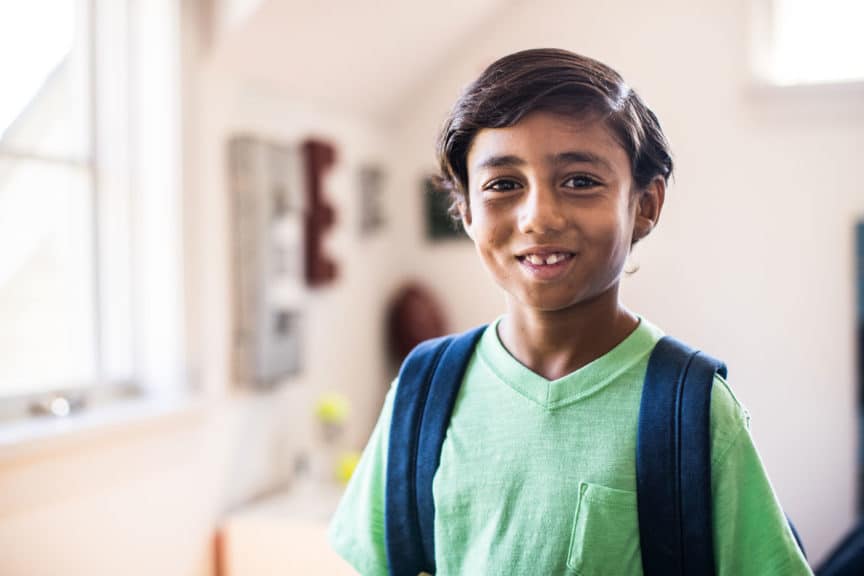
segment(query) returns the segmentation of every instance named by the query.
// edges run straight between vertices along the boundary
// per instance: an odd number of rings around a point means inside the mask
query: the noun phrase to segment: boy
[[[618,301],[619,282],[629,251],[657,225],[674,163],[658,120],[615,71],[593,60],[561,50],[527,50],[495,61],[460,97],[442,131],[438,144],[442,185],[450,191],[454,206],[486,269],[506,294],[507,312],[484,331],[468,365],[447,430],[433,484],[435,560],[438,575],[641,574],[635,471],[637,420],[648,357],[663,333]],[[718,374],[711,392],[711,473],[716,574],[754,576],[811,574],[782,513],[749,435],[747,414]],[[364,575],[388,574],[384,527],[385,468],[392,411],[395,385],[387,398],[378,423],[330,528],[333,547]]]

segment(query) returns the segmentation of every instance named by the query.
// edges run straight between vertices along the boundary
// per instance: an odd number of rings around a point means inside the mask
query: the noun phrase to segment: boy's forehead
[[[598,158],[609,164],[620,162],[629,167],[627,154],[606,122],[594,116],[578,117],[540,111],[527,115],[514,125],[500,128],[482,128],[474,136],[466,158],[469,170],[475,170],[492,165],[506,163],[512,164],[516,160],[531,162],[542,159],[548,162],[556,160],[577,160],[579,156],[567,153],[580,152],[585,156]]]

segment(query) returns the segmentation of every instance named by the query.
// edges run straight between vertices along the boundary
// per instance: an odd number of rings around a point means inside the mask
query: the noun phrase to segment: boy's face
[[[635,192],[628,156],[602,121],[576,118],[540,111],[529,114],[512,127],[479,130],[474,139],[467,156],[469,205],[460,207],[464,224],[486,266],[496,281],[508,294],[511,303],[545,311],[559,310],[590,301],[616,287],[633,241],[646,235],[656,221],[662,206],[665,182],[658,178],[645,191]]]

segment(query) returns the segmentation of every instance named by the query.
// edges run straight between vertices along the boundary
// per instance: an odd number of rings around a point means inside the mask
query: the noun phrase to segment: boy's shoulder
[[[749,412],[740,401],[725,377],[718,373],[714,377],[711,394],[711,417],[712,463],[716,464],[720,461],[739,435],[749,430],[750,418]],[[645,330],[651,333],[656,342],[666,335],[664,331],[645,319],[640,317],[641,323]],[[704,351],[713,356],[710,350]],[[735,370],[733,365],[730,369]]]
[[[750,420],[750,414],[737,398],[726,379],[719,374],[715,374],[712,390],[711,403],[712,464],[716,465],[722,461],[729,448],[734,444],[739,435],[749,432]]]

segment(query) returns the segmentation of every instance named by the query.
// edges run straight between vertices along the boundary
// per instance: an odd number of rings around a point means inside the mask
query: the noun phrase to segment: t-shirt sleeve
[[[749,416],[737,401],[724,381],[718,377],[715,381],[712,397],[712,488],[714,503],[714,525],[715,559],[718,576],[786,576],[813,575],[795,540],[754,444],[749,429]]]
[[[386,462],[390,423],[395,387],[395,382],[387,395],[381,413],[370,438],[329,526],[328,537],[332,548],[363,576],[388,575],[385,541],[384,515]]]

